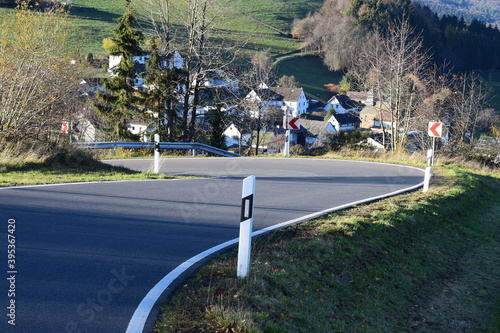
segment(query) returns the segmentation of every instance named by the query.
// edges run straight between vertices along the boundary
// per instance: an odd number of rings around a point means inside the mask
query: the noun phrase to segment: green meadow
[[[329,71],[318,56],[310,55],[303,56],[296,56],[290,57],[276,63],[278,76],[286,75],[291,76],[292,74],[304,89],[308,98],[311,98],[326,102],[332,97],[333,93],[323,86],[327,84],[338,84],[343,76],[343,72],[335,72]]]
[[[317,10],[322,5],[323,0],[308,1],[304,0],[291,0],[267,1],[255,0],[251,1],[237,0],[225,2],[225,15],[217,23],[217,37],[222,37],[237,41],[246,41],[245,51],[249,53],[267,50],[274,56],[285,54],[298,50],[302,46],[299,42],[288,37],[291,25],[295,18],[302,18],[310,12]],[[116,24],[116,20],[124,13],[125,7],[123,0],[108,0],[104,1],[90,0],[73,0],[70,16],[74,29],[71,33],[72,42],[79,52],[84,55],[90,52],[98,56],[103,56],[102,39],[112,36],[112,31]],[[141,1],[132,1],[132,5],[140,18],[141,10]],[[0,20],[2,15],[12,15],[14,9],[0,8]],[[176,0],[172,4],[177,8],[183,9],[186,1]],[[174,20],[174,24],[180,23]]]

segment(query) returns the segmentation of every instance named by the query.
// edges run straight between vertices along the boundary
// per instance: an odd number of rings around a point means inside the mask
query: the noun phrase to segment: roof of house
[[[359,117],[351,114],[350,113],[347,113],[343,114],[335,114],[331,116],[334,117],[339,124],[344,125],[349,124],[353,124],[360,123],[361,121]]]
[[[356,101],[352,100],[346,95],[335,95],[327,102],[330,103],[335,100],[337,100],[340,105],[345,109],[361,108],[364,105]]]
[[[383,117],[382,121],[392,121],[392,113],[391,111],[387,109],[386,105],[382,104],[380,103],[382,102],[375,102],[377,103],[373,106],[368,106],[363,109],[360,114],[360,115],[362,119],[364,115],[373,114],[373,119],[378,120],[380,121],[381,116]]]
[[[325,132],[329,125],[331,125],[330,123],[326,121],[322,121],[305,119],[301,119],[300,122],[301,127],[305,129],[311,136],[317,137],[321,137]]]
[[[276,134],[270,141],[269,140],[268,149],[281,149],[285,143],[285,134]]]
[[[351,100],[364,104],[369,98],[370,96],[370,92],[361,92],[353,91],[350,91],[346,92],[346,94]],[[371,98],[373,99],[373,94],[371,94]]]
[[[258,89],[254,91],[258,94],[257,95],[263,98],[275,101],[298,101],[303,91],[303,88],[292,88],[272,87],[269,88]]]
[[[85,85],[86,84],[89,86],[97,86],[101,85],[102,79],[97,77],[89,77],[87,78],[82,78],[80,82],[81,85]]]

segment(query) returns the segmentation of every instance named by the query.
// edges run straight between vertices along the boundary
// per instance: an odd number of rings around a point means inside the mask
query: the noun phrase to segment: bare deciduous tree
[[[490,90],[478,74],[472,73],[468,73],[461,75],[454,75],[451,87],[452,91],[449,100],[448,110],[442,116],[449,124],[450,135],[449,146],[461,152],[466,152],[471,148],[471,144],[474,140],[476,135],[476,131],[482,127],[488,130],[492,116],[492,110],[487,108],[490,96]]]
[[[491,116],[487,109],[488,90],[477,74],[453,74],[431,64],[429,53],[424,52],[421,38],[414,31],[407,20],[402,20],[390,24],[385,32],[376,31],[366,49],[362,52],[357,64],[351,67],[351,71],[362,77],[367,89],[373,89],[379,98],[381,109],[390,110],[392,119],[390,120],[391,150],[402,150],[406,148],[407,133],[418,131],[421,135],[420,147],[429,147],[430,140],[426,137],[428,121],[440,121],[446,123],[450,135],[448,144],[452,151],[459,150],[463,152],[470,149],[476,130],[481,127],[488,128],[488,120]]]
[[[192,141],[195,136],[196,118],[196,111],[200,105],[203,80],[211,73],[223,70],[228,70],[231,65],[238,58],[241,45],[229,44],[229,41],[218,37],[218,25],[222,23],[227,14],[227,0],[184,0],[180,2],[176,2],[174,7],[172,0],[139,0],[146,14],[143,18],[149,28],[148,32],[154,34],[161,41],[164,54],[172,53],[176,50],[180,52],[184,60],[185,78],[183,88],[179,92],[182,103],[180,114],[181,141]],[[175,21],[177,28],[173,28],[172,21]]]
[[[276,74],[272,59],[267,51],[263,51],[255,54],[251,60],[251,67],[245,76],[240,77],[240,84],[245,90],[253,92],[247,96],[242,98],[239,104],[238,116],[244,120],[247,132],[251,134],[251,142],[255,138],[256,147],[254,155],[258,155],[261,141],[261,131],[267,131],[271,130],[278,117],[282,119],[283,114],[283,110],[272,103],[274,92],[268,88],[273,85],[276,78]]]
[[[319,11],[313,15],[309,15],[304,19],[294,21],[292,28],[292,36],[302,39],[305,44],[305,50],[313,52],[317,50],[323,57],[324,63],[332,70],[343,70],[351,65],[359,51],[364,45],[365,30],[357,25],[355,18],[345,15],[351,4],[350,0],[327,0]]]
[[[53,141],[57,136],[60,122],[69,116],[73,105],[72,101],[78,97],[78,78],[80,69],[77,63],[72,64],[68,54],[68,34],[69,25],[66,19],[67,12],[54,7],[44,13],[30,10],[26,4],[21,4],[16,14],[5,17],[0,34],[0,139],[8,141],[27,141],[34,140],[45,143]]]
[[[367,88],[375,91],[381,102],[378,104],[391,111],[390,127],[392,151],[404,149],[407,132],[414,128],[416,122],[426,122],[417,111],[430,91],[425,80],[430,66],[430,56],[424,51],[421,38],[416,34],[406,18],[401,20],[391,23],[385,32],[375,31],[367,47],[361,55],[358,63],[352,66],[351,70],[363,79]]]

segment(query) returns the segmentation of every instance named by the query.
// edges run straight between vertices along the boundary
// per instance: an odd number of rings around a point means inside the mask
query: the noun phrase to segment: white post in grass
[[[242,197],[241,218],[239,240],[237,271],[237,277],[246,278],[248,275],[250,267],[251,251],[251,243],[253,224],[254,195],[255,189],[255,183],[256,177],[253,175],[243,179]]]
[[[289,156],[290,148],[290,130],[286,130],[285,135],[285,141],[284,152],[284,156]]]
[[[160,164],[160,150],[159,146],[160,140],[160,136],[159,134],[155,134],[154,137],[154,143],[155,141],[154,150],[154,172],[155,174],[159,174]]]
[[[425,170],[424,183],[423,192],[427,192],[429,188],[430,179],[431,177],[431,166],[434,153],[434,151],[433,149],[429,149],[427,153],[427,165]]]

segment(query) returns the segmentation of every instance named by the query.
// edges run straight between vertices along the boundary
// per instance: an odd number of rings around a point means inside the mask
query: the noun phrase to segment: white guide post
[[[429,188],[429,186],[431,175],[431,166],[434,153],[434,149],[429,149],[427,153],[427,165],[425,170],[424,183],[423,192],[427,192]]]
[[[160,140],[160,136],[159,134],[155,134],[154,137],[155,144],[154,153],[154,172],[155,174],[159,174],[160,164],[160,150],[159,146]]]
[[[285,143],[284,152],[284,156],[289,156],[290,140],[290,130],[286,130],[285,137]]]
[[[251,242],[253,227],[253,217],[254,201],[255,183],[256,177],[253,175],[243,179],[242,197],[241,218],[239,240],[237,271],[237,277],[246,278],[248,275],[250,267],[251,251]]]
[[[432,144],[432,154],[430,166],[434,166],[435,155],[436,143],[436,137],[433,137]]]

